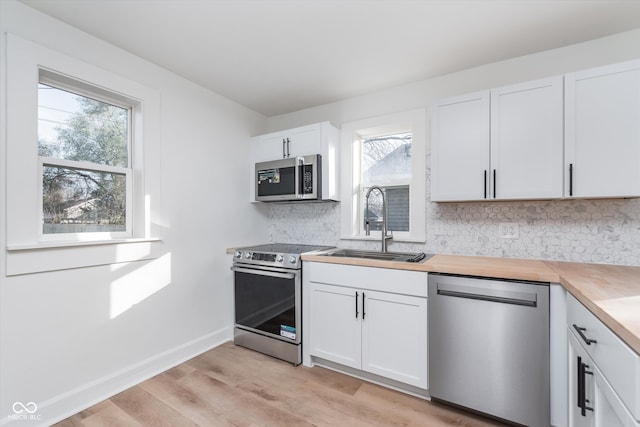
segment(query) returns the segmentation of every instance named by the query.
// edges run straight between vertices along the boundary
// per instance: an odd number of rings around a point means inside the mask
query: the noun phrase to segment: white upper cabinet
[[[442,100],[435,104],[432,113],[432,201],[443,201],[533,199],[562,198],[562,166],[563,134],[562,114],[563,94],[562,77],[553,77]]]
[[[629,62],[567,74],[565,80],[565,196],[581,198],[596,197],[640,197],[640,60]]]
[[[563,78],[559,76],[500,88],[491,91],[491,196],[495,199],[546,199],[562,197],[562,183],[563,123],[562,113],[563,99]]]
[[[314,124],[253,137],[251,140],[249,169],[251,178],[249,192],[249,200],[255,202],[255,163],[258,162],[278,160],[278,159],[321,154],[322,199],[339,201],[339,131],[328,122],[322,122]]]
[[[436,201],[481,200],[487,198],[490,155],[490,91],[475,93],[441,100],[433,106],[431,119],[432,145],[431,200]]]
[[[323,148],[323,143],[328,143],[328,141],[323,141],[323,131],[328,132],[330,126],[328,122],[315,124],[263,135],[254,138],[256,151],[254,161],[269,161],[283,158],[287,158],[307,155],[322,154]]]

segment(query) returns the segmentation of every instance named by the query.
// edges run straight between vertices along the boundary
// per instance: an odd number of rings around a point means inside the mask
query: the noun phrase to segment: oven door
[[[270,267],[236,265],[231,268],[234,272],[235,312],[235,327],[250,331],[291,343],[301,344],[301,285],[300,270],[294,270]]]

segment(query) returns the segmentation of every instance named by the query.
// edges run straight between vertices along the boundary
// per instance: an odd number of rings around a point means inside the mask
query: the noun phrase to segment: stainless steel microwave
[[[321,189],[321,155],[310,155],[265,162],[255,163],[255,200],[264,202],[277,201],[288,201],[317,200],[322,198]]]

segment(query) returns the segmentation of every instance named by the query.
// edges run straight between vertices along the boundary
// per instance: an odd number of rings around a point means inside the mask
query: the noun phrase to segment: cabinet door
[[[565,78],[565,173],[567,178],[565,184],[565,197],[609,197],[640,196],[640,60],[625,63],[569,74]]]
[[[255,157],[255,161],[267,161],[285,158],[317,154],[322,154],[321,127],[321,123],[312,125],[295,128],[280,132],[263,135],[255,138],[256,143],[254,145]]]
[[[482,200],[487,198],[489,165],[489,135],[490,127],[489,90],[439,101],[432,107],[431,128],[431,201],[449,201]]]
[[[594,410],[595,406],[595,393],[593,371],[593,364],[591,360],[574,336],[570,329],[568,333],[569,343],[568,353],[569,379],[569,394],[568,398],[569,412],[569,427],[593,427],[595,423]],[[590,408],[583,411],[582,406],[584,405]]]
[[[318,357],[358,369],[361,369],[361,299],[362,291],[346,287],[334,286],[311,282],[309,288],[309,325],[305,325],[306,331],[309,335],[310,343],[310,355]]]
[[[370,291],[365,290],[363,295],[362,320],[362,369],[369,372],[376,374],[424,389],[428,389],[427,314],[427,299],[423,298],[401,295]]]
[[[320,124],[316,124],[314,125],[306,126],[289,130],[287,136],[288,140],[287,145],[287,157],[293,157],[318,154],[322,154],[321,133]]]
[[[287,137],[287,133],[283,132],[279,132],[261,136],[254,138],[254,143],[252,149],[254,157],[254,162],[267,161],[275,160],[287,157],[287,145],[286,141]]]
[[[563,194],[563,111],[563,78],[559,76],[491,90],[491,196],[497,199],[534,199],[561,198]]]
[[[595,396],[594,409],[595,427],[638,427],[640,424],[636,421],[627,408],[600,371],[597,366],[594,370],[594,378],[595,382],[594,387]]]

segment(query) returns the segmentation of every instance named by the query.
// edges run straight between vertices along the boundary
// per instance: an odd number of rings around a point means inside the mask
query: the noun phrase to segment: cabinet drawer
[[[569,294],[567,301],[567,318],[569,330],[578,340],[603,375],[630,411],[636,420],[640,420],[640,356],[632,350],[575,298]],[[575,327],[582,328],[581,332],[584,338],[580,336]],[[586,340],[596,340],[588,345]]]
[[[422,297],[427,297],[427,272],[421,272],[382,268],[311,262],[305,264],[305,269],[309,268],[309,277],[311,282],[365,289]]]

